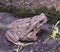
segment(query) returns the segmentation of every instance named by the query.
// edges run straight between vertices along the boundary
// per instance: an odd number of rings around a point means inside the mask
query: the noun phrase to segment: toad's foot
[[[13,49],[17,52],[21,51],[22,48],[26,46],[33,44],[31,43],[25,43],[27,44],[20,42],[15,45],[18,45],[18,48],[17,49]]]

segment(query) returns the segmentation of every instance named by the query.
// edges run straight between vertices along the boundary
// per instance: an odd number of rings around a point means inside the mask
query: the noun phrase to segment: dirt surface
[[[39,31],[38,35],[37,33],[38,39],[38,40],[31,45],[25,47],[20,51],[23,52],[54,52],[52,51],[56,52],[60,52],[60,38],[59,36],[57,41],[55,41],[52,39],[51,39],[47,42],[44,41],[47,39],[47,35],[49,35],[51,31],[51,26],[53,25],[45,24],[47,25],[43,26],[41,31]],[[5,38],[5,34],[7,30],[8,29],[0,29],[0,52],[14,52],[14,49],[18,48],[17,47],[17,46],[8,41],[6,37]],[[10,24],[12,22],[16,20],[18,19],[14,18],[14,16],[10,14],[6,13],[0,13],[0,23]]]
[[[12,5],[18,8],[22,8],[20,7],[25,8],[31,8],[31,9],[41,5],[49,7],[53,6],[58,10],[60,10],[60,0],[0,0],[1,3],[5,3],[7,5]]]

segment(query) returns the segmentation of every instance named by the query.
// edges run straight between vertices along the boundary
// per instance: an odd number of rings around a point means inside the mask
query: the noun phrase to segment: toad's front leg
[[[37,39],[36,32],[34,31],[32,32],[30,32],[26,37],[27,41],[36,41]]]
[[[18,44],[19,40],[19,37],[13,32],[7,31],[6,36],[8,39],[10,41],[15,44]]]

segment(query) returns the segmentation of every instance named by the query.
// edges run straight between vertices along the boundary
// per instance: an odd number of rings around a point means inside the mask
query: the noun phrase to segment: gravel
[[[24,8],[28,8],[33,9],[31,8],[36,8],[36,7],[41,5],[49,7],[53,6],[58,10],[60,10],[60,0],[0,0],[1,3],[5,3],[7,5],[12,5],[18,8],[22,8],[20,7]]]

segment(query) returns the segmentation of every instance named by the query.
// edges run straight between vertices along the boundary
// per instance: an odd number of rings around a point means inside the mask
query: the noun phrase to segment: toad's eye
[[[44,21],[42,20],[40,21],[38,22],[41,23]]]

